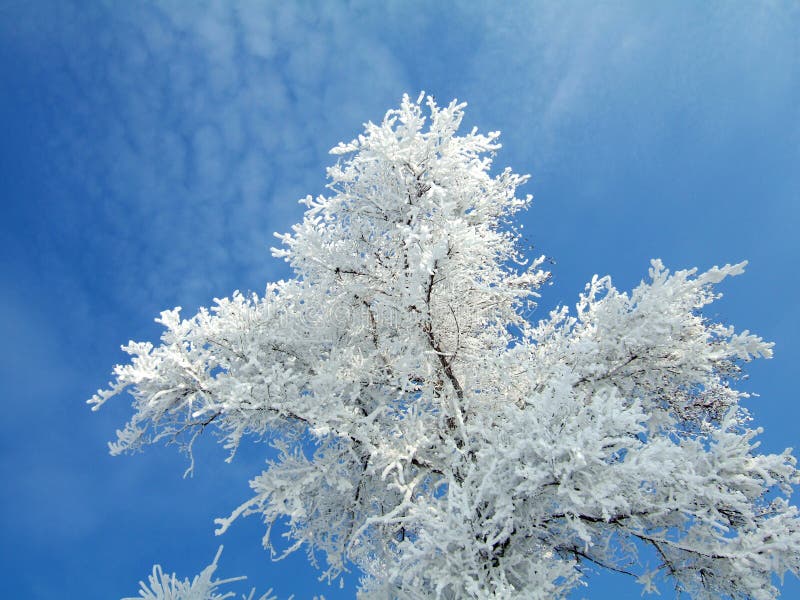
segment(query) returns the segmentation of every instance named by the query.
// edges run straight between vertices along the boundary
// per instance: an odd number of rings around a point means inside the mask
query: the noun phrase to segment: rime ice
[[[324,555],[323,575],[332,580],[353,563],[366,573],[360,593],[365,598],[561,598],[583,583],[587,566],[599,566],[632,574],[648,593],[667,583],[696,597],[775,598],[772,574],[798,573],[800,540],[797,510],[786,501],[798,476],[791,454],[761,455],[736,385],[744,362],[771,354],[771,345],[754,335],[708,321],[701,310],[716,299],[715,284],[743,270],[743,265],[671,273],[656,259],[646,280],[630,293],[619,292],[608,277],[594,277],[572,311],[561,307],[537,324],[524,318],[549,274],[519,254],[512,216],[531,202],[515,190],[527,179],[507,169],[491,175],[492,159],[500,147],[497,133],[457,135],[465,104],[406,99],[379,124],[367,123],[363,135],[332,150],[339,162],[328,170],[329,195],[303,199],[306,215],[273,253],[291,264],[295,277],[269,285],[263,296],[233,295],[185,320],[177,310],[161,314],[165,330],[159,345],[129,343],[130,363],[116,368],[114,381],[90,401],[96,407],[124,391],[133,397],[135,414],[110,447],[115,454],[161,440],[178,441],[189,453],[195,436],[209,426],[218,430],[232,455],[247,435],[268,433],[280,456],[250,482],[254,495],[217,524],[221,533],[240,515],[257,514],[269,525],[264,545],[274,554],[304,549]],[[273,543],[270,525],[286,520],[289,547]],[[649,546],[659,565],[641,566],[638,553]]]

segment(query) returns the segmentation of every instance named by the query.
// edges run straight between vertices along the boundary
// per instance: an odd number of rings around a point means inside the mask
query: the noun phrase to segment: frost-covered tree
[[[213,426],[232,457],[244,439],[268,440],[277,451],[265,471],[251,481],[253,496],[217,523],[221,534],[241,515],[258,514],[267,522],[266,547],[282,553],[303,548],[325,556],[324,576],[334,578],[353,564],[365,574],[359,593],[365,598],[560,598],[584,583],[586,570],[597,566],[634,575],[649,593],[661,582],[696,597],[775,598],[773,576],[800,570],[800,519],[787,499],[799,477],[791,453],[761,454],[736,384],[744,362],[771,355],[771,345],[755,335],[708,321],[700,311],[718,296],[713,286],[742,271],[744,264],[672,273],[654,259],[647,280],[629,293],[618,291],[607,277],[593,277],[572,313],[564,306],[535,324],[527,316],[548,276],[541,258],[527,262],[517,249],[518,235],[510,218],[531,202],[515,190],[527,179],[508,170],[491,173],[499,133],[457,135],[465,104],[442,106],[420,99],[406,99],[379,124],[368,123],[362,136],[331,151],[340,159],[329,171],[329,195],[305,198],[306,215],[273,253],[290,264],[295,277],[268,285],[263,296],[236,293],[187,319],[177,309],[161,313],[162,343],[128,343],[131,363],[115,367],[115,380],[89,402],[97,409],[112,396],[130,392],[136,413],[111,446],[114,455],[162,440],[179,443],[190,454],[196,435]],[[268,532],[274,523],[286,523],[290,545],[279,548]]]

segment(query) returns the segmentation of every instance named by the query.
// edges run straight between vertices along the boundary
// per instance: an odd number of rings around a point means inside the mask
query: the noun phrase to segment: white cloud
[[[323,8],[313,12],[289,3],[210,3],[204,8],[178,2],[116,6],[91,14],[76,5],[62,18],[73,25],[60,32],[68,80],[64,81],[65,117],[55,125],[53,144],[62,150],[61,174],[79,179],[97,226],[104,230],[101,236],[87,230],[83,243],[101,252],[112,236],[116,269],[109,283],[120,302],[134,305],[160,298],[165,302],[200,303],[240,286],[259,289],[274,266],[267,251],[273,229],[285,229],[298,217],[297,197],[321,192],[328,149],[338,141],[331,131],[345,129],[353,135],[366,113],[363,106],[378,101],[383,110],[397,100],[404,89],[401,65],[367,29],[359,15]],[[103,32],[87,33],[96,27]]]

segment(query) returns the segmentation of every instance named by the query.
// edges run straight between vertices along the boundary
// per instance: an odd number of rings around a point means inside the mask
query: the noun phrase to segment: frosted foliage
[[[221,545],[212,563],[191,580],[179,580],[176,574],[166,575],[160,565],[155,565],[147,583],[140,582],[140,593],[138,597],[125,598],[121,600],[224,600],[236,597],[234,592],[220,592],[218,588],[228,583],[244,580],[243,576],[221,580],[212,578],[217,569],[219,557],[223,549]],[[277,600],[268,592],[257,599],[259,600]],[[254,600],[255,591],[251,591],[248,596],[242,596],[243,600]]]
[[[699,273],[694,270],[671,272],[654,259],[647,279],[629,294],[616,289],[608,277],[594,277],[572,311],[560,307],[535,325],[527,316],[548,276],[539,258],[527,264],[516,248],[518,235],[509,217],[530,203],[515,190],[527,177],[490,169],[498,144],[498,133],[457,135],[465,104],[437,105],[407,98],[379,124],[368,123],[359,138],[332,149],[339,162],[328,170],[328,195],[304,199],[306,214],[273,252],[292,266],[294,278],[269,284],[263,296],[235,294],[187,319],[177,309],[161,313],[162,343],[128,343],[131,363],[115,367],[115,380],[90,401],[95,407],[126,391],[133,397],[135,414],[110,447],[115,455],[162,439],[189,450],[197,434],[213,426],[232,455],[245,437],[269,441],[277,450],[265,471],[251,481],[253,496],[217,524],[221,534],[241,515],[257,514],[268,524],[264,544],[276,556],[303,548],[312,561],[323,556],[322,576],[332,579],[354,564],[365,574],[360,591],[362,598],[559,598],[585,583],[586,572],[601,567],[631,574],[648,593],[670,585],[695,597],[774,598],[773,575],[799,571],[800,527],[796,508],[786,501],[798,476],[791,453],[762,455],[736,385],[744,362],[771,355],[771,345],[752,334],[708,321],[701,311],[718,297],[714,285],[742,272],[744,263]],[[274,524],[289,541],[270,535]]]

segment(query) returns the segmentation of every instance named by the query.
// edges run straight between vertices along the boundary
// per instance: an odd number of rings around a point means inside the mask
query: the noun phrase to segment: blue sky
[[[122,342],[159,336],[153,319],[161,310],[181,304],[188,312],[236,289],[261,291],[267,281],[287,276],[284,264],[269,257],[273,231],[286,231],[302,214],[297,198],[322,192],[329,148],[356,135],[365,120],[377,120],[406,93],[430,92],[443,103],[455,97],[468,102],[467,125],[505,132],[497,163],[531,175],[535,205],[521,218],[536,252],[554,257],[555,284],[542,297],[543,309],[574,301],[591,275],[610,273],[620,287],[632,288],[646,273],[650,257],[660,257],[673,269],[751,260],[747,275],[728,282],[711,315],[776,341],[776,357],[752,367],[748,388],[762,395],[747,403],[765,431],[762,448],[772,451],[798,445],[796,388],[800,335],[797,318],[800,194],[800,5],[792,2],[601,2],[217,2],[93,2],[0,0],[0,184],[2,188],[0,351],[3,415],[0,425],[0,562],[6,598],[105,598],[133,595],[155,561],[185,576],[197,572],[224,542],[220,575],[247,574],[251,584],[302,599],[323,591],[328,599],[354,597],[355,577],[345,578],[343,589],[316,584],[303,556],[272,564],[259,544],[263,526],[254,518],[239,523],[221,539],[213,537],[213,518],[226,514],[248,495],[247,480],[260,470],[264,450],[245,452],[230,466],[210,439],[202,445],[194,479],[181,479],[186,461],[171,448],[155,448],[139,456],[110,458],[105,445],[130,412],[120,400],[91,414],[83,402],[107,381]],[[613,577],[596,577],[576,598],[639,598],[638,585]],[[800,597],[800,583],[786,581],[783,597]]]

